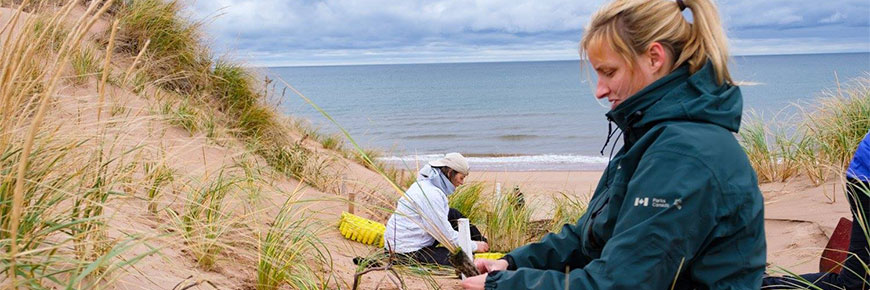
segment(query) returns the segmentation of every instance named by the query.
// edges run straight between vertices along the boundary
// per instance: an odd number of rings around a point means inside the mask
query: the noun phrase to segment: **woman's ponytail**
[[[692,72],[699,70],[709,60],[714,67],[717,75],[717,80],[719,84],[727,83],[731,84],[732,80],[727,65],[729,57],[726,37],[715,5],[709,0],[682,0],[683,5],[692,11],[693,22],[690,34],[682,51],[676,63],[681,64],[687,61]]]

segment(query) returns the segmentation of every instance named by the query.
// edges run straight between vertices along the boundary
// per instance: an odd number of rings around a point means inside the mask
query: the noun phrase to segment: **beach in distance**
[[[594,72],[581,68],[580,61],[548,61],[544,62],[516,62],[289,67],[275,67],[266,69],[272,77],[280,77],[301,91],[346,129],[364,147],[377,148],[385,153],[382,159],[399,167],[412,167],[416,160],[431,159],[440,154],[455,151],[471,156],[472,168],[507,171],[560,170],[600,170],[606,165],[612,144],[601,154],[607,135],[608,123],[604,115],[609,110],[593,98]],[[744,96],[744,110],[768,119],[786,117],[798,110],[792,104],[808,103],[824,91],[837,89],[837,80],[843,83],[865,74],[870,65],[870,52],[837,54],[776,55],[766,56],[734,56],[732,70]],[[338,133],[337,128],[306,102],[291,94],[280,101],[284,113],[304,117],[325,133]]]

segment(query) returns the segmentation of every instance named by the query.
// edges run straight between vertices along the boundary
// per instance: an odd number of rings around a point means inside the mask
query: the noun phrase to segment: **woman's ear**
[[[665,48],[661,43],[657,42],[653,42],[649,47],[646,53],[647,57],[648,64],[650,71],[656,74],[666,74],[669,72],[667,67],[670,62],[669,61],[670,56],[667,54],[667,50]]]

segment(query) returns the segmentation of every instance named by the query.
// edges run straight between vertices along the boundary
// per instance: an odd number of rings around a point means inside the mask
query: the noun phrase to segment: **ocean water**
[[[603,156],[600,152],[605,141],[608,123],[604,115],[608,110],[593,98],[594,75],[587,75],[578,61],[476,63],[374,65],[299,67],[268,67],[268,73],[287,81],[321,107],[346,129],[362,146],[379,148],[387,152],[385,160],[401,166],[414,167],[414,160],[429,160],[447,152],[460,152],[470,157],[471,166],[476,169],[499,170],[568,170],[601,169],[607,163],[609,147]],[[789,104],[811,101],[825,90],[836,89],[836,78],[843,84],[857,77],[867,77],[870,70],[870,53],[766,56],[737,56],[730,67],[734,79],[742,83],[745,112],[751,111],[767,119],[777,116],[781,117],[797,110]],[[306,118],[324,133],[338,132],[337,128],[308,104],[288,91],[280,105],[286,113]]]

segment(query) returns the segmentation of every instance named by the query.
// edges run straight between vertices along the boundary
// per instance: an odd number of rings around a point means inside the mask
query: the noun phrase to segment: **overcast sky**
[[[438,1],[388,0],[195,0],[188,7],[194,20],[204,20],[206,35],[216,53],[254,65],[279,66],[290,65],[498,61],[578,59],[577,44],[582,35],[582,29],[595,9],[602,5],[602,0],[445,0]],[[719,6],[730,40],[732,52],[741,55],[843,52],[870,52],[870,0],[719,0]]]

